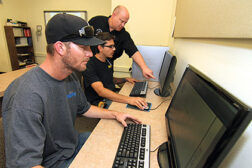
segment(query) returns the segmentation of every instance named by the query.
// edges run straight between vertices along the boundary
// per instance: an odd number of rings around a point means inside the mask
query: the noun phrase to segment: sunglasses
[[[103,47],[107,47],[112,49],[115,48],[115,45],[103,45]]]
[[[93,26],[88,25],[88,26],[83,27],[79,30],[79,34],[75,33],[77,34],[71,34],[66,36],[60,39],[62,40],[59,41],[65,42],[63,41],[67,41],[71,39],[76,39],[81,37],[86,38],[90,38],[94,37],[94,30]]]

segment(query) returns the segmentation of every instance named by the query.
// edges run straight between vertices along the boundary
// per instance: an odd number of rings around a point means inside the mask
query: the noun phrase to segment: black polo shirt
[[[113,30],[112,32],[109,31],[109,27],[108,20],[110,17],[102,16],[97,16],[95,17],[94,17],[89,20],[89,24],[93,26],[96,34],[100,32],[109,32],[115,36],[115,44],[116,50],[111,60],[112,62],[116,59],[120,57],[123,53],[124,50],[128,56],[131,57],[135,54],[138,50],[131,37],[129,33],[124,28],[120,31]],[[96,53],[97,52],[92,50],[94,49],[91,50],[94,52]]]
[[[113,81],[113,66],[111,65],[106,61],[107,62],[102,62],[99,60],[94,56],[88,61],[87,66],[86,70],[81,74],[83,74],[84,82],[85,93],[88,101],[92,104],[94,105],[98,105],[99,101],[103,100],[103,98],[99,96],[91,86],[92,83],[99,81],[103,83],[104,87],[110,90],[115,91],[115,85]]]

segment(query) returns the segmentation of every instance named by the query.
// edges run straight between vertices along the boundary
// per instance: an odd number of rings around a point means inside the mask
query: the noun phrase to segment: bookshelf
[[[11,64],[12,70],[16,70],[24,67],[27,65],[35,63],[34,52],[32,40],[31,29],[30,27],[16,26],[4,26],[6,38]]]

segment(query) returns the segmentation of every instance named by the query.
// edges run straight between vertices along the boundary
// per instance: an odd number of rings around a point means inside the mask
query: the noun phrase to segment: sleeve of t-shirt
[[[94,33],[97,34],[99,31],[100,33],[100,30],[104,31],[105,28],[106,30],[106,24],[105,26],[104,22],[107,18],[103,16],[97,16],[92,18],[91,18],[88,23],[92,26],[93,26],[95,31]]]
[[[78,112],[76,112],[80,115],[85,113],[90,109],[91,105],[89,102],[88,102],[83,90],[82,89],[81,87],[79,92],[80,94],[80,100],[79,98],[80,102],[78,108]]]
[[[77,89],[78,96],[78,100],[79,104],[78,102],[77,114],[79,115],[83,114],[88,111],[91,106],[89,102],[88,102],[83,90],[78,79],[77,75],[74,72],[72,75],[73,79],[74,78]]]
[[[81,74],[83,74],[84,86],[85,88],[89,87],[92,83],[99,81],[101,81],[98,76],[95,70],[95,64],[92,63],[94,62],[88,62],[86,70]]]
[[[124,36],[123,34],[125,41],[123,43],[123,47],[125,50],[126,54],[130,57],[132,57],[138,50],[135,44],[130,35],[126,30],[124,34]]]
[[[92,27],[93,25],[95,32],[97,28],[96,24],[97,25],[96,21],[97,19],[96,18],[98,17],[95,17],[91,18],[88,22]],[[96,35],[96,32],[95,33]]]
[[[24,96],[22,100],[18,99],[18,102],[14,102],[12,107],[8,109],[3,113],[8,113],[12,115],[12,117],[7,118],[4,122],[8,123],[12,122],[12,124],[8,124],[5,134],[7,138],[5,142],[6,152],[6,156],[8,159],[6,163],[7,167],[32,167],[37,165],[41,165],[43,157],[44,142],[46,137],[46,133],[45,129],[43,125],[43,114],[41,113],[43,110],[42,104],[43,104],[41,99],[38,95],[34,94]],[[30,100],[32,100],[32,104]]]

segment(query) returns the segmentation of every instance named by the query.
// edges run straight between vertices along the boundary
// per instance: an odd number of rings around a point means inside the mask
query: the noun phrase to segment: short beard
[[[72,58],[68,55],[71,55],[67,53],[67,57],[66,55],[62,60],[65,65],[65,66],[68,70],[82,72],[80,71],[84,71],[86,68],[83,70],[81,70],[72,66],[69,64],[69,60]]]
[[[70,42],[66,42],[65,45],[67,49],[67,54],[62,60],[62,61],[64,64],[66,68],[67,69],[72,71],[76,71],[80,72],[80,70],[70,65],[69,63],[71,59],[70,55],[70,51],[71,47],[70,46]]]

